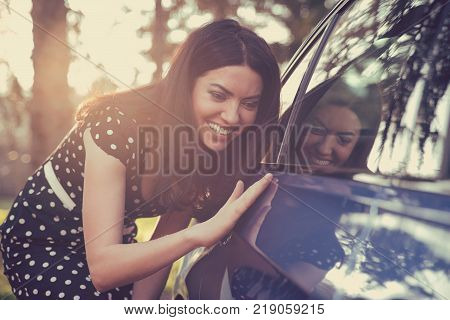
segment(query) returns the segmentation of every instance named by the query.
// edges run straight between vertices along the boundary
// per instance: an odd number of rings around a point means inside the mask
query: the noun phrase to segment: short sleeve
[[[86,123],[86,129],[90,128],[93,141],[104,151],[108,154],[121,161],[126,166],[128,166],[130,162],[136,158],[136,150],[137,124],[136,120],[128,116],[116,106],[109,106],[98,110],[93,111],[92,115],[88,116]]]

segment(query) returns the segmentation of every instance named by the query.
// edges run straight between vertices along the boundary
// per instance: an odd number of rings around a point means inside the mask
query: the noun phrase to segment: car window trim
[[[342,0],[337,4],[333,8],[316,26],[307,37],[294,54],[289,63],[287,68],[284,71],[281,77],[281,82],[283,86],[290,77],[299,64],[303,59],[315,43],[317,41],[323,36],[323,33],[332,18],[336,13],[336,12],[340,12],[349,6],[349,4],[354,2],[356,0]]]
[[[444,147],[444,153],[442,161],[441,169],[442,175],[441,174],[442,179],[447,179],[447,182],[448,180],[450,185],[450,125],[448,127],[446,139],[446,143]],[[450,119],[449,118],[448,121],[450,124]],[[450,114],[447,116],[450,118]]]
[[[293,123],[297,117],[301,108],[306,91],[313,74],[323,51],[338,21],[342,14],[342,10],[331,17],[331,20],[327,26],[316,50],[312,58],[309,63],[304,75],[300,83],[292,105],[292,111],[286,126],[286,130],[283,137],[280,149],[277,156],[276,161],[277,164],[281,164],[282,157],[287,158],[287,148],[289,145],[289,141],[291,134]]]
[[[440,176],[435,180],[443,180],[447,179],[447,180],[450,185],[450,113],[446,116],[448,116],[448,127],[446,139],[446,143],[444,145],[443,156],[441,166],[441,172]],[[441,13],[444,18],[449,15],[450,7],[450,1],[448,1],[443,9]],[[450,84],[447,84],[447,88],[444,90],[448,91],[448,85]],[[444,91],[444,96],[442,97],[443,99],[446,93]]]

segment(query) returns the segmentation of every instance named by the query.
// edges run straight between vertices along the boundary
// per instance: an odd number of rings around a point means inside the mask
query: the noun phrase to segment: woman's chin
[[[202,140],[202,144],[207,148],[210,150],[219,152],[225,149],[233,138],[231,135],[226,136],[226,135],[215,134],[210,132],[207,132],[203,135]]]
[[[211,139],[204,139],[206,140],[202,141],[204,146],[205,147],[210,150],[213,151],[219,152],[225,149],[227,146],[229,142],[230,141],[214,141]]]

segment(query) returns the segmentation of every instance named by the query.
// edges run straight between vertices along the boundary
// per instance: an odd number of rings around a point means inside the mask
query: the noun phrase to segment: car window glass
[[[284,84],[281,91],[281,114],[283,114],[289,106],[291,106],[294,101],[298,88],[307,68],[309,63],[313,56],[316,51],[320,38],[318,38],[308,51]]]
[[[314,73],[303,102],[289,150],[288,163],[299,165],[309,172],[323,174],[366,172],[400,177],[437,178],[440,174],[448,126],[450,95],[448,72],[450,58],[447,53],[449,32],[449,18],[445,19],[442,0],[429,5],[427,1],[357,1],[343,14],[328,41]]]
[[[263,162],[268,163],[274,163],[280,150],[282,144],[282,140],[284,133],[283,129],[279,131],[280,127],[285,128],[288,120],[290,112],[286,112],[294,102],[299,86],[304,76],[310,62],[315,53],[320,42],[320,38],[324,35],[322,34],[315,38],[313,42],[303,55],[303,58],[290,62],[289,65],[293,63],[297,64],[286,80],[284,80],[280,95],[280,101],[281,105],[279,119],[281,126],[276,129],[278,130],[273,130],[268,138],[270,141],[270,148],[263,158]]]

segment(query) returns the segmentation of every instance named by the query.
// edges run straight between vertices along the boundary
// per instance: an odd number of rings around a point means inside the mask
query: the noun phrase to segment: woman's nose
[[[227,122],[227,123],[232,125],[240,123],[239,122],[239,107],[240,103],[238,102],[229,102],[231,103],[225,105],[223,110],[221,114],[222,119]]]
[[[322,137],[317,146],[317,150],[320,155],[327,156],[331,155],[335,144],[335,138],[333,135],[327,134]]]

